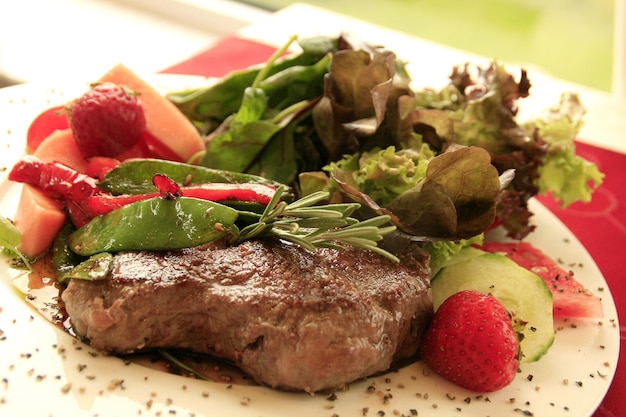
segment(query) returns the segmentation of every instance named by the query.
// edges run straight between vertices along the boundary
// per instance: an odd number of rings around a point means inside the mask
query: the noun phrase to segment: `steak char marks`
[[[432,314],[429,280],[430,272],[426,262],[407,256],[400,265],[369,251],[350,248],[344,250],[320,249],[313,253],[291,244],[275,240],[246,241],[238,246],[227,246],[217,243],[171,252],[126,252],[115,255],[113,269],[107,279],[99,281],[72,280],[62,294],[74,330],[96,349],[112,354],[123,354],[157,348],[183,348],[230,360],[261,384],[280,389],[313,392],[337,389],[351,382],[388,369],[396,361],[415,356]]]

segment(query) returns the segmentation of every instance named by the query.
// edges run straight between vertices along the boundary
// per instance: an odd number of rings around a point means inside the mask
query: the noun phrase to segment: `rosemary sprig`
[[[215,382],[214,380],[204,375],[182,361],[173,355],[169,350],[159,349],[158,352],[163,358],[179,368],[192,374],[197,378],[206,381]]]
[[[241,229],[235,243],[260,237],[274,236],[292,242],[312,251],[319,247],[343,248],[347,246],[352,246],[367,249],[382,255],[398,263],[399,258],[376,245],[384,236],[394,231],[397,227],[388,225],[390,218],[387,214],[360,221],[350,216],[361,206],[357,203],[348,203],[316,205],[328,198],[329,192],[317,192],[288,204],[280,199],[284,191],[284,187],[279,187],[262,214],[258,215],[257,220]]]

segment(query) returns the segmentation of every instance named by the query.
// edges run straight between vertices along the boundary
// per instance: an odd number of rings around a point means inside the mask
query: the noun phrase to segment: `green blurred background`
[[[612,86],[614,19],[614,0],[347,0],[310,0],[299,2],[313,5],[387,27],[426,39],[506,62],[529,64],[540,67],[553,76],[610,92]],[[295,2],[287,0],[246,0],[245,2],[272,10],[278,10]]]

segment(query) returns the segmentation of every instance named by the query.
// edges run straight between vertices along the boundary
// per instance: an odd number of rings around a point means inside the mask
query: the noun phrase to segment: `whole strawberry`
[[[141,138],[146,126],[146,121],[143,109],[137,95],[116,84],[108,82],[94,86],[87,92],[71,104],[68,113],[70,126],[81,154],[86,158],[97,156],[113,157],[135,145]]]
[[[435,372],[454,383],[467,389],[477,392],[490,392],[498,390],[510,384],[516,375],[518,367],[518,338],[511,321],[510,315],[498,300],[492,296],[471,290],[466,290],[454,294],[444,301],[436,312],[421,347],[422,360]]]

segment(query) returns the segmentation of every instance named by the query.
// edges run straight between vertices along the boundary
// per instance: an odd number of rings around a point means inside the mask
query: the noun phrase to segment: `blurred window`
[[[614,20],[615,3],[623,0],[486,0],[477,1],[455,0],[302,0],[302,2],[361,19],[453,47],[505,62],[540,67],[553,76],[609,92],[612,87],[613,62]],[[242,2],[272,10],[279,9],[296,2],[288,0],[241,0]]]

